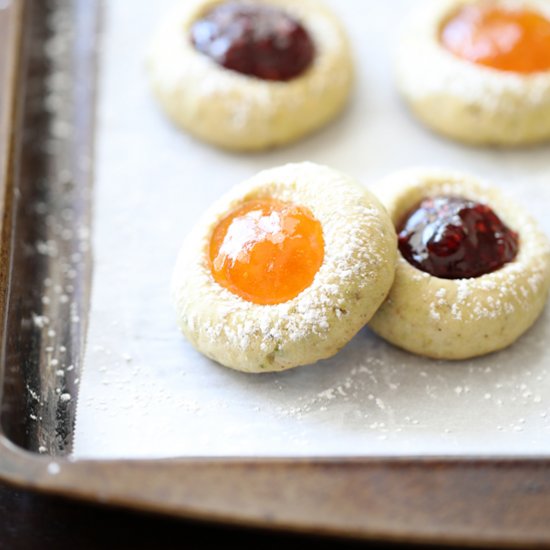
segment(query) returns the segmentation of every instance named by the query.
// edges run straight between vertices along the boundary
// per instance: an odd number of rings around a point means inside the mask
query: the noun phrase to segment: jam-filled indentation
[[[475,3],[465,5],[446,22],[441,29],[440,40],[444,47],[460,58],[485,66],[504,71],[528,74],[550,70],[550,20],[537,12],[526,9],[517,10],[502,6],[493,1]]]
[[[291,300],[311,285],[324,259],[324,238],[321,224],[306,207],[273,199],[249,200],[221,220],[214,229],[210,242],[210,266],[214,278],[219,284],[247,301],[262,305],[278,304]]]
[[[234,71],[266,80],[287,81],[300,75],[311,65],[315,54],[315,47],[309,34],[300,22],[283,11],[274,7],[257,3],[234,1],[227,1],[213,8],[194,23],[191,29],[191,39],[194,46],[198,51],[208,56],[221,66]]]
[[[447,279],[473,278],[496,271],[516,258],[519,248],[519,235],[509,228],[488,205],[460,197],[438,196],[424,199],[407,213],[398,227],[398,245],[402,255],[413,266],[436,277]]]

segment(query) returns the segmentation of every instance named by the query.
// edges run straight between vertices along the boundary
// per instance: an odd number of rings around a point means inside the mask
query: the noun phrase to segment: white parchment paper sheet
[[[226,154],[197,142],[175,129],[159,111],[149,93],[143,65],[144,52],[154,25],[170,5],[172,0],[111,0],[105,3],[105,34],[101,65],[96,187],[93,237],[95,264],[90,324],[84,373],[81,382],[74,453],[76,457],[143,457],[245,455],[525,455],[550,454],[550,316],[548,309],[533,329],[509,350],[477,360],[455,363],[429,361],[392,348],[365,329],[333,359],[280,374],[246,375],[217,366],[194,351],[178,332],[169,298],[169,280],[177,251],[185,235],[205,207],[234,184],[264,168],[292,161],[309,160],[327,164],[356,176],[367,185],[393,170],[421,164],[458,168],[490,178],[520,203],[528,206],[550,234],[550,147],[511,152],[469,149],[432,135],[414,120],[400,101],[392,82],[391,59],[398,25],[417,1],[334,0],[330,2],[350,30],[359,76],[353,101],[344,115],[322,132],[298,144],[273,152],[251,156]]]

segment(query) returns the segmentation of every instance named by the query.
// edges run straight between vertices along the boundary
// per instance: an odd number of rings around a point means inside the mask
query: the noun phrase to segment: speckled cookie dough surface
[[[429,127],[446,136],[467,143],[480,145],[487,144],[511,146],[550,140],[550,70],[529,74],[522,74],[494,69],[461,59],[443,47],[440,41],[440,29],[447,19],[464,5],[471,4],[472,0],[431,0],[417,9],[402,35],[396,58],[396,75],[398,87],[414,113]],[[550,18],[550,3],[545,0],[496,0],[496,4],[515,9],[529,9]]]
[[[473,176],[446,171],[416,169],[404,171],[389,177],[380,184],[381,194],[394,224],[398,224],[407,211],[424,198],[438,196],[457,196],[489,205],[508,226],[519,234],[520,247],[516,258],[496,271],[478,277],[465,279],[442,279],[419,270],[399,255],[394,285],[387,299],[370,323],[372,329],[391,343],[414,353],[442,359],[464,359],[489,353],[509,346],[535,322],[545,305],[550,285],[550,241],[525,210]]]
[[[311,163],[299,163],[264,171],[233,189],[212,206],[189,236],[181,251],[173,277],[172,292],[180,327],[192,344],[204,354],[220,363],[235,369],[250,372],[261,372],[282,370],[313,362],[333,355],[365,325],[385,298],[393,281],[396,253],[396,236],[388,215],[374,196],[350,177],[329,168]],[[324,260],[311,285],[291,300],[275,305],[257,305],[236,295],[214,281],[208,260],[208,247],[213,228],[229,212],[245,200],[272,198],[304,206],[310,210],[322,226],[325,245]]]
[[[303,73],[289,81],[269,81],[225,69],[206,56],[195,50],[190,38],[190,28],[199,17],[220,3],[220,0],[181,0],[161,24],[153,38],[148,57],[147,67],[153,92],[169,117],[177,124],[198,138],[225,149],[246,151],[267,149],[288,143],[318,129],[338,114],[346,103],[353,83],[353,66],[350,48],[344,29],[331,11],[315,0],[254,0],[258,4],[280,8],[302,24],[313,40],[315,51],[313,62]]]

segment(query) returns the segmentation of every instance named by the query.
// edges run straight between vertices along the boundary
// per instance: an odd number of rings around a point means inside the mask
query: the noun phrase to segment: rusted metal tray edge
[[[0,441],[1,479],[20,487],[95,503],[197,520],[365,540],[411,543],[424,543],[482,547],[537,548],[550,547],[548,512],[550,508],[550,464],[548,460],[526,459],[488,459],[478,460],[417,458],[381,459],[187,459],[96,461],[77,461],[34,455],[16,448],[6,439]]]

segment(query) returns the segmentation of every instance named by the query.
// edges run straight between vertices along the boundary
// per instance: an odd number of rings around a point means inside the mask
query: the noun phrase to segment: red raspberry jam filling
[[[296,77],[306,70],[313,60],[315,49],[310,36],[300,23],[281,10],[262,4],[234,1],[227,1],[215,7],[194,23],[191,29],[191,39],[196,50],[208,56],[220,65],[228,69],[267,80],[286,81]]]
[[[439,196],[425,199],[409,211],[398,228],[399,238],[399,248],[404,258],[413,266],[436,277],[447,279],[473,278],[496,271],[516,257],[519,247],[519,235],[507,227],[489,206],[470,200],[458,197]]]

